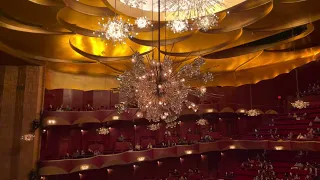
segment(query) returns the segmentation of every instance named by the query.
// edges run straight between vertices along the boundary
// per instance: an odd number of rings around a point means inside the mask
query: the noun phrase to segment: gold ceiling
[[[101,17],[114,16],[115,10],[124,18],[132,22],[141,15],[152,17],[152,13],[128,7],[117,0],[117,10],[114,9],[114,0],[12,0],[8,1],[0,1],[0,50],[35,64],[47,65],[47,88],[71,88],[83,90],[113,88],[117,86],[115,77],[130,67],[130,58],[134,50],[147,55],[157,54],[157,50],[151,46],[157,44],[159,30],[160,32],[161,56],[170,55],[176,63],[185,63],[197,56],[203,56],[208,60],[203,70],[214,72],[216,79],[209,85],[236,86],[249,83],[256,83],[262,80],[273,78],[316,59],[320,57],[320,0],[227,0],[224,8],[216,13],[220,17],[219,26],[206,32],[191,31],[180,34],[175,34],[166,29],[163,21],[159,27],[155,18],[154,25],[154,32],[150,29],[142,31],[132,39],[128,39],[125,45],[114,45],[93,36],[93,32],[99,27],[97,23]],[[154,18],[158,16],[154,13]]]

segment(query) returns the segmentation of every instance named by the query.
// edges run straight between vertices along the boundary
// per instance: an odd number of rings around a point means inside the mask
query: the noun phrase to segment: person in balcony
[[[81,150],[81,156],[84,157],[85,155],[85,154],[84,150]]]
[[[309,122],[308,126],[312,127],[313,125],[313,123],[311,122]]]
[[[295,118],[297,118],[298,117],[296,113],[294,113],[292,117]]]
[[[66,106],[66,111],[71,111],[71,107],[70,109],[69,105]]]
[[[152,149],[153,148],[151,143],[150,142],[147,146],[147,149]]]
[[[64,158],[67,159],[71,158],[70,157],[70,154],[68,153],[67,152]]]
[[[290,132],[288,135],[287,139],[290,140],[292,140],[293,136],[293,132]]]
[[[77,151],[73,153],[73,158],[77,158],[81,155],[80,154],[79,150],[75,150]]]
[[[192,129],[190,128],[188,128],[187,132],[189,133],[187,134],[192,134]]]
[[[166,136],[171,136],[171,132],[168,130],[166,130],[164,134]]]
[[[314,120],[314,122],[320,122],[320,119],[317,115]]]
[[[61,105],[58,109],[57,107],[57,111],[64,111],[64,108],[62,103]]]
[[[124,142],[125,139],[123,135],[121,134],[118,138],[119,143],[120,142]]]
[[[314,132],[313,128],[310,128],[306,136],[306,139],[313,139],[314,137]]]
[[[54,111],[54,109],[52,105],[50,103],[48,110],[49,111]]]

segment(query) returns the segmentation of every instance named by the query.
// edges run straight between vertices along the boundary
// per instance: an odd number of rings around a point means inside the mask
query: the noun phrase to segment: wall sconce
[[[83,133],[85,131],[81,129],[81,133]]]
[[[222,155],[220,156],[224,156],[224,153],[223,152],[219,153]]]
[[[80,168],[82,170],[88,170],[89,169],[89,165],[81,165]]]
[[[207,109],[206,111],[207,113],[211,113],[215,110],[211,109]]]
[[[275,148],[274,146],[275,150],[283,150],[285,148],[282,146],[275,146]]]
[[[186,149],[185,154],[192,154],[192,150],[187,150]]]
[[[114,116],[113,115],[112,120],[119,120],[121,118],[118,116]]]
[[[139,157],[136,159],[140,162],[145,160],[145,157],[141,156],[143,157]]]
[[[229,149],[235,149],[237,147],[235,145],[231,145],[230,144]]]
[[[57,124],[56,123],[56,121],[54,120],[48,120],[48,124],[51,125]]]
[[[46,131],[46,129],[43,129],[43,133],[47,132]]]

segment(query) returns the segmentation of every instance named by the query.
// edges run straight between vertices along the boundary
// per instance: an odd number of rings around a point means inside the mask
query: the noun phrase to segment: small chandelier
[[[172,20],[174,21],[169,21],[169,23],[167,25],[170,30],[174,33],[182,33],[186,31],[188,31],[188,29],[189,25],[187,20]]]
[[[124,21],[120,16],[116,16],[111,19],[109,17],[107,22],[104,22],[105,18],[102,18],[102,21],[98,22],[100,29],[93,33],[100,37],[98,38],[109,40],[113,42],[114,43],[123,43],[125,44],[126,39],[133,36],[133,25],[128,22]]]
[[[198,120],[197,119],[196,124],[200,126],[204,126],[208,124],[209,124],[207,120],[202,118]]]
[[[175,127],[178,123],[176,121],[184,106],[196,112],[198,110],[198,106],[194,103],[188,100],[188,95],[194,95],[200,97],[204,95],[203,90],[197,88],[195,89],[192,88],[187,84],[194,79],[198,79],[205,83],[212,80],[213,76],[210,72],[202,73],[200,72],[200,68],[205,62],[204,58],[201,57],[197,58],[189,64],[186,64],[180,68],[174,69],[172,60],[166,55],[162,62],[157,62],[154,60],[147,61],[151,63],[146,64],[143,56],[136,52],[132,57],[133,67],[118,77],[120,84],[119,90],[121,95],[122,93],[125,101],[116,105],[119,114],[126,110],[127,112],[129,106],[137,106],[139,110],[149,122],[157,123],[162,120],[166,122],[166,127],[169,128]]]
[[[139,29],[143,29],[148,27],[149,25],[153,26],[151,24],[151,20],[150,22],[144,15],[144,17],[140,17],[135,20],[135,23]]]
[[[148,129],[152,131],[155,131],[160,129],[160,123],[155,123],[157,124],[151,124],[147,126]]]
[[[218,25],[218,23],[219,17],[214,14],[213,15],[200,17],[195,20],[193,25],[196,29],[204,31],[207,31],[212,28]]]
[[[252,117],[260,115],[260,112],[256,109],[251,109],[247,111],[246,114],[248,116]]]
[[[33,134],[26,134],[22,136],[21,135],[21,140],[28,141],[33,141],[35,137],[35,135]]]
[[[109,129],[104,127],[102,127],[96,130],[98,134],[103,135],[105,135],[109,134]]]
[[[308,108],[307,107],[311,104],[309,102],[305,102],[301,100],[297,100],[293,103],[290,104],[295,108],[300,109]]]

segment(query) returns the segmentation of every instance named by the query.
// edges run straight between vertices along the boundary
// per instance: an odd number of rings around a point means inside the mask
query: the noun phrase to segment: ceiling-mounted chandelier
[[[143,16],[145,17],[140,17],[135,20],[135,22],[136,26],[140,29],[142,29],[147,28],[150,24],[152,27],[151,21],[146,18],[148,17]]]
[[[214,14],[212,15],[200,17],[195,20],[193,24],[194,28],[197,29],[204,31],[208,31],[208,30],[213,28],[213,27],[217,26],[219,18],[219,17]]]
[[[291,103],[291,104],[294,108],[301,109],[307,108],[310,104],[311,103],[300,100],[296,100],[295,102]]]
[[[174,21],[170,21],[167,23],[167,27],[174,33],[181,33],[187,31],[188,31],[189,27],[188,21],[186,20],[172,20]]]
[[[154,60],[148,60],[149,63],[145,63],[145,58],[137,52],[132,57],[133,68],[119,76],[120,85],[119,90],[122,95],[123,93],[124,101],[116,106],[119,113],[127,110],[131,106],[136,106],[139,108],[139,112],[143,113],[145,118],[151,122],[157,123],[161,120],[165,121],[167,125],[166,128],[174,127],[178,124],[176,121],[184,106],[194,111],[198,111],[198,106],[194,103],[189,101],[187,97],[190,95],[202,96],[204,93],[202,88],[192,88],[187,84],[192,80],[197,79],[205,83],[213,79],[213,75],[209,72],[203,73],[200,72],[200,68],[205,62],[204,58],[200,57],[197,58],[189,64],[186,64],[180,68],[175,68],[171,59],[166,55],[162,62],[157,62]]]
[[[119,1],[131,7],[136,8],[143,8],[141,7],[147,3],[147,0],[121,0]]]
[[[105,22],[105,18],[102,18],[101,21],[97,22],[100,27],[100,29],[93,33],[99,37],[99,38],[112,41],[114,43],[125,43],[126,39],[135,35],[133,31],[133,25],[128,22],[129,21],[124,21],[121,16],[116,16],[112,18],[108,18],[108,21]]]

